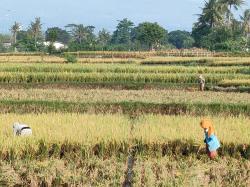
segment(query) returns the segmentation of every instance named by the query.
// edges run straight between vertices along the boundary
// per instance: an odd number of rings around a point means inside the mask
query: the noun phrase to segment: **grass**
[[[143,66],[136,64],[34,64],[30,63],[28,64],[16,63],[11,64],[1,64],[0,68],[0,72],[32,72],[36,73],[41,72],[60,72],[83,73],[94,73],[92,72],[101,73],[180,73],[203,74],[250,74],[250,68],[246,67],[233,66],[231,67],[209,67],[199,66],[195,67],[179,66]]]
[[[172,73],[167,74],[163,73],[121,73],[123,74],[115,73],[72,73],[66,72],[58,73],[60,72],[50,73],[18,73],[18,72],[14,74],[9,72],[0,72],[0,83],[83,83],[81,84],[88,83],[118,83],[122,84],[131,83],[167,83],[165,84],[172,83],[178,83],[184,84],[188,83],[197,84],[198,80],[198,74],[178,73],[180,74]],[[217,85],[221,81],[225,79],[250,79],[250,75],[240,74],[204,74],[207,83]]]
[[[0,161],[0,185],[3,186],[119,186],[123,183],[124,177],[124,173],[126,169],[126,162],[116,158],[110,158],[105,160],[97,158],[93,158],[86,160],[81,160],[79,159],[76,163],[71,161],[55,159],[51,159],[42,161],[23,161],[17,160],[12,162],[12,164],[5,162]]]
[[[127,116],[119,115],[92,115],[51,113],[49,114],[28,114],[24,115],[12,114],[0,115],[3,122],[0,134],[1,147],[0,156],[0,185],[5,186],[19,185],[24,186],[48,185],[57,186],[77,185],[82,186],[118,186],[123,185],[127,174],[127,157],[131,146],[136,149],[135,158],[135,164],[132,168],[132,184],[136,186],[186,186],[215,185],[236,186],[240,184],[244,186],[249,184],[250,161],[241,155],[245,147],[250,150],[249,132],[245,130],[249,126],[250,119],[242,116],[238,117],[210,117],[215,125],[217,134],[223,146],[220,152],[220,156],[216,161],[212,161],[207,158],[203,142],[203,131],[199,125],[200,117],[179,116],[145,115],[132,119]],[[11,124],[16,120],[29,124],[33,130],[33,138],[15,138],[12,134]],[[131,126],[135,129],[131,135]]]
[[[204,159],[200,159],[189,157],[183,159],[179,158],[178,159],[166,157],[158,159],[144,159],[138,158],[135,166],[134,173],[134,185],[137,186],[184,186],[236,186],[240,185],[244,186],[248,186],[250,181],[249,176],[250,167],[249,166],[249,161],[236,160],[232,159],[222,159],[216,162]]]
[[[82,102],[128,102],[159,103],[157,104],[174,102],[179,103],[202,103],[206,104],[219,102],[225,104],[250,104],[250,95],[247,93],[236,93],[214,92],[206,91],[208,92],[196,92],[181,90],[120,90],[98,89],[86,89],[88,90],[68,88],[70,89],[0,89],[0,100],[21,100],[52,101]]]
[[[189,65],[202,64],[206,64],[209,60],[210,59],[212,60],[212,58],[209,58],[208,59],[200,57],[152,57],[141,61],[141,64],[148,65],[172,65]]]
[[[38,115],[30,114],[23,115],[13,114],[9,114],[1,115],[2,119],[6,122],[3,128],[2,139],[2,145],[23,144],[19,140],[14,138],[12,134],[12,125],[15,121],[24,122],[28,124],[32,127],[33,131],[34,138],[28,139],[27,140],[30,144],[33,141],[37,141],[42,139],[48,142],[61,142],[68,141],[74,143],[80,143],[84,145],[93,145],[99,142],[122,142],[128,139],[130,126],[129,121],[125,116],[119,115],[92,115],[68,114],[53,113],[49,114],[42,114]]]
[[[126,160],[114,158],[104,159],[93,157],[93,158],[85,160],[80,159],[75,162],[64,160],[53,159],[42,161],[28,161],[26,162],[18,160],[11,163],[5,162],[0,162],[0,175],[1,185],[6,186],[12,186],[16,185],[25,186],[37,186],[41,185],[56,186],[120,186],[124,183],[126,170]],[[223,158],[218,161],[210,161],[205,158],[198,159],[195,157],[178,158],[170,157],[165,157],[161,158],[137,158],[136,163],[133,169],[133,176],[132,181],[134,186],[221,186],[238,186],[239,184],[243,186],[248,186],[249,182],[249,172],[250,170],[249,161],[243,160],[242,159],[238,160],[230,158]]]
[[[140,52],[122,53],[124,52],[83,52],[81,53],[68,53],[73,54],[77,56],[78,63],[87,64],[131,64],[154,65],[171,65],[194,66],[216,66],[214,67],[221,66],[250,66],[250,57],[170,57],[158,56],[157,51],[153,56],[150,56],[151,52],[142,53]],[[27,64],[31,63],[42,64],[40,63],[55,64],[64,64],[66,63],[65,59],[61,56],[37,55],[5,55],[7,56],[0,55],[0,63],[23,63]],[[97,55],[100,53],[101,55]]]
[[[0,83],[4,84],[72,84],[93,85],[97,84],[106,86],[111,85],[116,85],[124,87],[130,87],[131,83],[136,85],[133,87],[144,87],[148,85],[150,87],[161,87],[168,88],[174,85],[181,87],[187,85],[191,87],[197,86],[198,78],[198,74],[203,74],[206,79],[208,87],[221,85],[230,87],[231,86],[249,86],[246,80],[250,79],[250,71],[249,67],[239,66],[224,67],[220,66],[216,67],[204,66],[177,66],[173,65],[167,66],[162,65],[160,66],[144,66],[137,64],[57,64],[27,63],[29,64],[15,63],[11,64],[3,63],[0,68]],[[178,61],[181,57],[173,58],[173,59]],[[234,62],[234,59],[228,58],[229,60]],[[99,59],[103,61],[107,59]],[[120,59],[123,60],[130,60],[128,59]],[[193,59],[189,57],[184,58]]]
[[[22,63],[27,64],[34,63],[39,64],[43,63],[54,64],[63,63],[67,63],[65,59],[65,58],[58,56],[50,56],[46,55],[30,56],[10,56],[12,55],[6,56],[1,56],[0,54],[0,63]],[[132,59],[120,58],[109,58],[105,59],[101,58],[78,58],[78,63],[88,64],[99,63],[108,64],[113,63],[122,64],[126,64],[135,63],[136,61],[135,59],[131,58]]]
[[[199,65],[200,66],[248,66],[250,65],[250,61],[249,57],[243,57],[245,58],[237,57],[239,58],[233,57],[187,57],[152,57],[141,61],[140,63],[142,64],[149,65],[178,65],[195,66]]]
[[[27,113],[31,112],[35,113],[44,112],[73,112],[84,113],[88,112],[99,113],[115,113],[138,114],[144,113],[167,114],[175,115],[176,114],[205,115],[204,114],[250,115],[249,100],[249,94],[239,93],[198,92],[179,91],[175,90],[171,91],[158,90],[141,90],[137,91],[127,90],[119,90],[115,91],[103,89],[86,90],[72,89],[63,90],[61,89],[15,89],[10,90],[6,89],[0,89],[0,108],[2,113],[10,112],[23,113]]]
[[[0,157],[5,160],[22,159],[45,159],[49,157],[62,158],[60,157],[74,158],[73,153],[78,157],[87,158],[97,155],[104,157],[108,157],[128,154],[129,145],[133,145],[139,154],[149,155],[168,154],[181,155],[184,150],[189,146],[188,154],[196,154],[200,146],[203,145],[203,132],[199,125],[201,117],[148,115],[138,117],[135,121],[123,115],[111,115],[69,114],[52,113],[48,114],[37,114],[39,115],[29,114],[22,115],[14,114],[1,114],[0,117],[4,122],[2,126],[1,136],[1,148]],[[217,134],[219,138],[225,147],[221,151],[222,155],[232,154],[237,156],[243,148],[238,146],[245,144],[249,146],[250,142],[248,128],[249,122],[249,118],[241,116],[239,117],[211,117],[215,125]],[[33,131],[33,137],[21,140],[12,136],[12,125],[16,121],[29,124]],[[134,130],[131,137],[131,128],[133,124]],[[163,153],[166,147],[168,153]],[[231,152],[232,147],[236,152]]]
[[[170,141],[179,140],[191,140],[198,144],[200,144],[203,137],[202,131],[199,126],[199,123],[202,117],[178,116],[179,117],[173,116],[151,115],[147,115],[140,119],[139,118],[139,122],[135,126],[134,136],[139,139],[146,144],[162,143]],[[242,117],[236,117],[238,118],[230,117],[212,117],[212,120],[216,129],[216,132],[218,136],[223,143],[248,144],[250,143],[250,139],[248,137],[250,134],[250,132],[246,132],[245,130],[250,123],[250,119]],[[238,136],[240,133],[240,137]]]
[[[181,115],[203,115],[208,114],[215,115],[229,115],[234,116],[243,115],[250,116],[250,111],[248,104],[234,104],[212,103],[207,104],[199,103],[174,103],[174,102],[158,104],[149,102],[145,103],[141,102],[85,102],[81,103],[77,102],[71,102],[45,101],[23,100],[20,101],[16,100],[0,100],[1,106],[0,104],[1,113],[39,113],[58,112],[95,113],[116,113],[134,115],[138,115],[151,113],[156,114]]]
[[[216,53],[210,52],[204,49],[200,49],[194,48],[196,49],[184,49],[178,50],[180,49],[175,49],[160,51],[114,51],[87,51],[71,52],[67,52],[67,53],[81,57],[86,57],[91,58],[96,57],[109,58],[113,57],[126,58],[131,58],[129,57],[138,58],[143,58],[155,56],[179,56],[177,57],[184,56],[188,56],[192,57],[195,56],[211,56],[216,55]],[[218,53],[217,55],[222,55]]]
[[[220,86],[224,86],[225,87],[229,86],[244,87],[242,86],[246,87],[250,87],[250,79],[244,79],[242,80],[235,79],[231,80],[224,80],[219,83]]]
[[[65,54],[70,54],[75,55],[82,58],[97,58],[95,57],[104,58],[140,58],[145,58],[149,56],[156,55],[156,53],[154,52],[131,52],[113,51],[81,51],[79,52],[68,52]]]

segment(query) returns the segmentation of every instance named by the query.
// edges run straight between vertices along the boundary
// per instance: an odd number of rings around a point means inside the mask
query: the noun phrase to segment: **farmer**
[[[205,136],[205,140],[204,141],[206,144],[206,148],[208,156],[212,159],[215,159],[217,156],[217,151],[220,146],[220,143],[218,139],[215,134],[215,130],[210,120],[206,119],[204,119],[200,122],[200,126],[204,129]]]
[[[13,128],[14,136],[28,136],[32,135],[32,131],[30,127],[29,126],[25,124],[21,124],[17,122],[15,124],[14,122]]]
[[[205,89],[205,79],[201,74],[199,77],[199,87],[200,91],[204,91]]]

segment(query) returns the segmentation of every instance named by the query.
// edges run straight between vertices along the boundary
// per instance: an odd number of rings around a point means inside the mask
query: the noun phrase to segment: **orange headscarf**
[[[202,119],[201,123],[200,124],[203,129],[208,129],[208,136],[210,136],[215,133],[215,130],[213,126],[211,121],[208,119]]]

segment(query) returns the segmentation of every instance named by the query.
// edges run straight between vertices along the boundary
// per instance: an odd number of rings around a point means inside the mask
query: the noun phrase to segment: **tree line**
[[[20,23],[15,22],[10,29],[12,36],[0,34],[0,51],[4,51],[8,50],[3,44],[6,40],[11,39],[12,44],[9,50],[22,52],[25,51],[31,52],[38,51],[45,51],[50,53],[54,53],[58,52],[53,45],[57,41],[68,46],[66,50],[71,51],[94,50],[114,50],[123,51],[146,50],[160,50],[176,48],[179,49],[196,47],[219,51],[246,51],[250,46],[250,9],[245,10],[243,14],[237,19],[236,12],[241,6],[245,4],[245,0],[207,0],[198,16],[198,20],[194,24],[191,32],[178,30],[169,32],[157,23],[145,22],[135,25],[131,20],[125,19],[118,21],[117,27],[113,33],[103,29],[96,33],[94,26],[86,26],[82,24],[68,24],[63,28],[55,27],[49,28],[43,33],[41,19],[36,17],[30,24],[27,30],[22,30]],[[49,42],[49,46],[44,45],[45,41]]]
[[[245,0],[210,0],[206,1],[204,7],[202,8],[202,12],[199,16],[198,21],[194,25],[192,32],[192,36],[195,41],[195,46],[200,47],[206,48],[212,50],[238,51],[247,50],[250,46],[250,9],[245,10],[238,20],[233,12],[238,9],[245,4]]]

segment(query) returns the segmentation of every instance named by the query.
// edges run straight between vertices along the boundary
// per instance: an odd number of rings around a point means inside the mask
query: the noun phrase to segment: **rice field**
[[[203,132],[199,125],[200,117],[180,116],[144,115],[135,119],[122,115],[103,115],[51,113],[38,115],[30,114],[0,114],[2,121],[1,142],[1,168],[0,173],[1,185],[40,185],[44,184],[51,185],[62,185],[67,184],[104,186],[102,184],[120,186],[127,182],[131,182],[137,185],[177,185],[220,184],[231,185],[233,184],[249,184],[249,162],[242,154],[247,148],[249,152],[250,134],[245,130],[249,125],[249,118],[243,117],[217,117],[209,116],[216,125],[217,133],[224,147],[220,152],[222,158],[217,161],[210,161],[204,153]],[[17,120],[29,124],[35,133],[29,138],[14,138],[8,125]],[[133,176],[132,181],[126,181],[128,169],[127,160],[131,147],[135,149],[134,157]],[[131,135],[131,129],[133,125],[135,129]],[[212,178],[215,174],[217,178]],[[185,156],[180,156],[185,153]]]
[[[181,142],[191,142],[189,144],[198,148],[203,145],[203,132],[199,125],[201,117],[181,116],[151,115],[145,115],[139,116],[134,120],[128,116],[119,114],[77,114],[50,113],[46,114],[1,114],[2,123],[1,140],[1,158],[10,159],[8,154],[15,158],[30,156],[35,157],[35,153],[39,151],[41,140],[49,150],[53,144],[60,146],[66,142],[76,146],[80,146],[80,150],[75,150],[78,154],[84,151],[93,149],[89,153],[85,152],[85,156],[92,155],[96,145],[101,145],[95,151],[99,151],[102,156],[109,155],[120,149],[126,151],[132,145],[138,144],[152,146],[151,148],[157,151],[161,152],[161,145],[178,140]],[[250,145],[250,132],[245,130],[249,127],[250,119],[242,116],[236,117],[216,117],[208,116],[214,123],[221,141],[223,144]],[[20,138],[13,138],[12,132],[10,127],[15,121],[28,123],[34,132],[33,137],[24,139]],[[142,147],[140,151],[144,150],[146,154],[151,153],[147,151],[148,147]],[[31,152],[27,155],[25,148],[34,151],[34,156]],[[223,154],[230,153],[230,150],[225,149]],[[43,156],[49,157],[44,149],[45,153]],[[134,129],[131,135],[131,129],[132,125]],[[189,154],[196,153],[191,150]],[[11,154],[8,150],[12,150]],[[125,156],[128,153],[124,152]]]
[[[218,86],[223,87],[235,87],[241,90],[247,88],[246,90],[250,90],[249,82],[250,74],[249,63],[250,61],[248,57],[205,57],[150,57],[146,59],[112,58],[79,58],[77,64],[64,64],[65,59],[58,56],[16,56],[0,56],[0,62],[2,62],[0,69],[0,84],[4,85],[13,84],[11,85],[24,84],[37,84],[44,85],[59,84],[63,85],[67,84],[71,85],[113,87],[111,86],[136,89],[134,88],[143,89],[149,86],[154,88],[187,87],[197,88],[198,77],[201,73],[205,77],[208,90]]]
[[[70,73],[66,72],[46,73],[20,73],[0,72],[0,83],[4,84],[8,84],[10,83],[14,84],[23,83],[23,84],[30,83],[30,84],[35,83],[45,84],[56,83],[77,83],[82,84],[87,83],[91,84],[100,83],[114,83],[124,85],[133,83],[138,84],[147,84],[145,83],[154,84],[161,84],[165,85],[170,84],[189,84],[198,85],[198,74],[189,74],[183,73],[179,74],[175,73],[167,73],[169,74],[161,73],[144,73],[140,74],[132,73],[125,73],[121,74],[113,73]],[[242,86],[247,86],[249,85],[248,81],[240,81],[250,79],[250,75],[240,74],[204,74],[208,85],[212,85],[217,86],[222,80],[234,80],[233,85],[236,85],[235,82]]]
[[[193,66],[189,67],[185,66],[166,66],[162,65],[156,66],[143,66],[136,64],[122,64],[124,65],[116,64],[98,64],[100,63],[94,64],[41,64],[43,63],[38,64],[30,63],[26,64],[18,63],[6,64],[8,63],[3,63],[0,67],[0,72],[18,72],[27,73],[44,72],[48,73],[53,72],[60,72],[83,73],[95,73],[93,72],[100,73],[167,73],[186,73],[197,74],[202,73],[209,74],[217,74],[215,73],[224,74],[250,74],[250,67],[233,66],[229,67],[215,67]]]
[[[76,56],[78,63],[87,64],[130,64],[153,65],[170,65],[201,66],[215,66],[213,67],[222,66],[250,66],[250,57],[219,57],[205,56],[201,57],[173,56],[165,56],[156,52],[152,54],[145,52],[132,52],[128,53],[120,52],[81,52],[79,53],[66,53],[71,55]],[[9,54],[10,55],[0,55],[0,63],[22,63],[26,64],[33,63],[39,64],[40,63],[55,64],[60,63],[65,64],[67,62],[63,55],[55,56],[44,54],[35,54],[31,55],[25,54],[17,54],[13,55]]]
[[[187,85],[198,88],[198,77],[201,73],[205,77],[208,87],[224,85],[239,87],[249,87],[248,79],[250,79],[249,68],[236,67],[226,68],[208,68],[200,67],[202,68],[172,67],[148,67],[133,65],[130,67],[127,65],[104,65],[96,66],[84,65],[68,66],[64,65],[60,66],[50,65],[40,65],[36,66],[35,64],[29,65],[23,65],[17,64],[8,66],[5,64],[0,67],[0,84],[57,84],[55,83],[64,84],[66,83],[82,85],[87,84],[91,85],[100,84],[106,85],[111,84],[125,86],[133,84],[138,85],[148,84],[156,87],[160,85],[165,88],[172,84],[180,87]],[[230,85],[230,81],[233,83]]]
[[[74,64],[67,63],[63,56],[51,56],[44,54],[0,54],[0,116],[2,129],[0,133],[0,186],[163,186],[250,186],[250,131],[247,130],[250,124],[250,83],[250,57],[223,57],[223,54],[217,54],[206,51],[182,50],[156,52],[86,52],[68,53],[78,58],[78,62]],[[218,151],[219,157],[213,161],[207,158],[204,142],[204,134],[199,125],[200,120],[205,117],[211,119],[216,129],[216,134],[221,142],[221,147]],[[15,121],[27,124],[32,128],[34,134],[30,137],[17,137],[13,136],[12,126]],[[198,77],[201,73],[206,79],[205,92],[198,91],[199,86]]]
[[[184,114],[197,115],[216,114],[220,113],[221,115],[225,114],[234,116],[237,115],[250,115],[249,100],[250,102],[249,94],[243,93],[197,92],[199,93],[182,90],[115,90],[117,91],[106,89],[89,89],[85,90],[72,88],[64,89],[17,89],[0,89],[0,104],[1,113],[12,112],[19,113],[62,112],[70,112],[83,113],[87,112],[94,113],[111,113],[132,114],[130,115],[152,113],[157,114]]]
[[[249,57],[236,58],[232,57],[205,57],[207,58],[201,57],[150,57],[150,58],[143,60],[139,63],[146,65],[178,65],[195,66],[199,65],[200,66],[236,66],[234,65],[241,66],[249,66],[250,64]]]
[[[69,185],[80,186],[121,186],[125,184],[126,179],[123,174],[126,173],[126,160],[114,158],[106,159],[105,160],[94,157],[86,160],[69,161],[67,160],[52,159],[44,161],[34,161],[24,162],[16,161],[11,164],[4,162],[0,162],[2,168],[0,174],[1,185],[6,186],[20,185],[27,186],[31,185],[34,186],[48,185],[55,186]],[[136,186],[197,186],[202,185],[207,186],[211,185],[218,186],[236,186],[240,184],[243,186],[248,186],[249,182],[249,163],[243,160],[229,159],[223,159],[219,162],[210,161],[204,158],[198,159],[194,157],[180,158],[163,157],[161,158],[138,158],[133,172],[135,176],[131,182]]]
[[[99,89],[77,89],[73,88],[65,89],[60,89],[56,88],[52,89],[41,89],[37,88],[29,89],[6,89],[0,88],[0,100],[30,100],[55,101],[78,102],[87,102],[85,103],[94,102],[134,102],[165,103],[173,102],[180,103],[205,103],[203,104],[213,103],[236,104],[250,104],[250,94],[246,93],[240,93],[214,92],[210,91],[206,92],[198,92],[182,90],[121,90]]]

